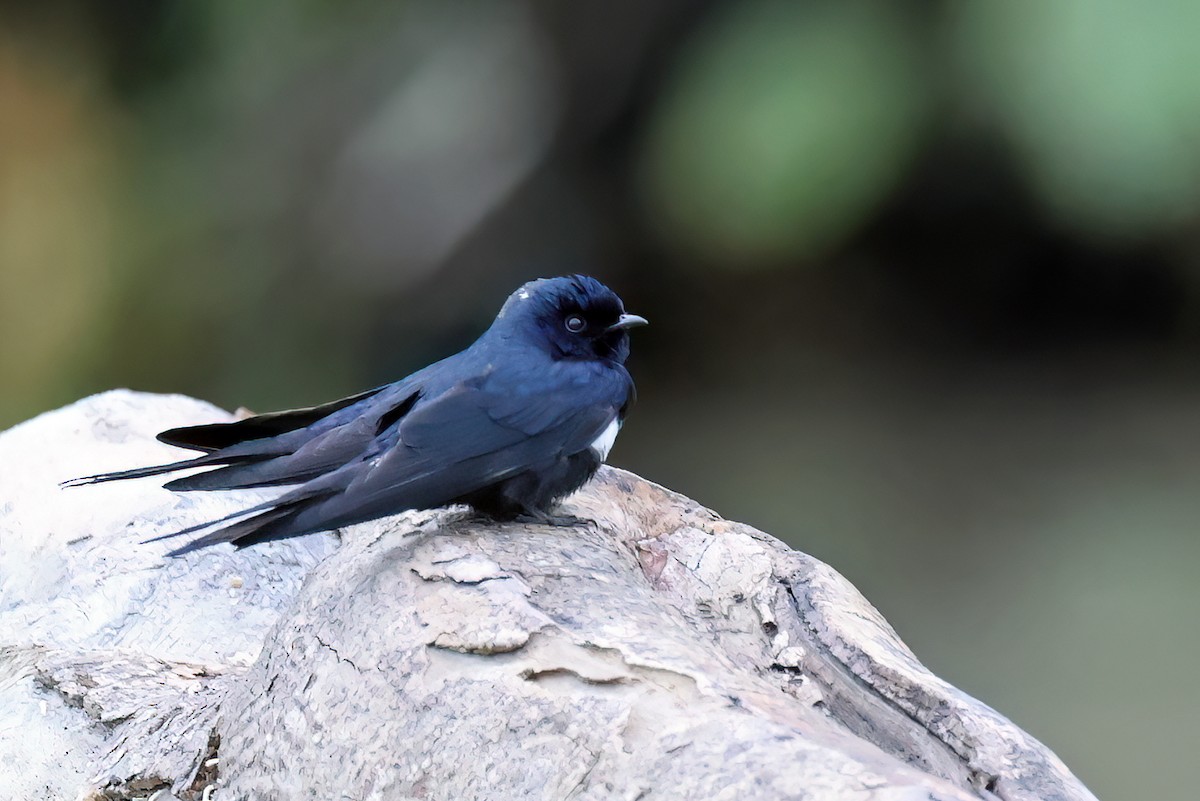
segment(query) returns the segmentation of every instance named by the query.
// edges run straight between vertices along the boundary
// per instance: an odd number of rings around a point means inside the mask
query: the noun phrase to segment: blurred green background
[[[604,279],[653,325],[636,332],[631,366],[642,396],[612,460],[831,562],[867,594],[932,670],[998,709],[1050,745],[1101,798],[1193,799],[1200,595],[1200,369],[1200,4],[1175,0],[1147,9],[1113,0],[985,3],[692,2],[488,2],[49,0],[0,6],[0,427],[111,386],[193,394],[226,406],[266,410],[319,402],[396,378],[471,341],[512,289],[530,277],[584,271]]]

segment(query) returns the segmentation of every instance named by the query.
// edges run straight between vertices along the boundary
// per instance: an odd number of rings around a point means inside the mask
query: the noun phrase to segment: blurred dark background
[[[46,0],[0,5],[0,426],[113,386],[187,394],[259,411],[318,402],[394,379],[473,340],[512,289],[530,277],[586,271],[609,283],[653,326],[636,332],[631,366],[642,396],[612,460],[780,537],[844,571],[936,673],[986,701],[1049,744],[1101,798],[1192,799],[1197,715],[1200,429],[1200,4],[1176,2],[1149,11],[1113,0],[985,3],[692,2],[492,2]]]

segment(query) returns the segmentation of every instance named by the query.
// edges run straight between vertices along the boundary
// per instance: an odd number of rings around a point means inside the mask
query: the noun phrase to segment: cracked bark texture
[[[127,798],[164,786],[183,799],[214,778],[201,767],[216,752],[218,799],[602,799],[1093,799],[1049,750],[997,713],[929,673],[864,598],[831,568],[747,526],[723,520],[698,504],[630,474],[608,468],[566,504],[568,512],[597,522],[572,528],[486,523],[460,510],[412,513],[344,530],[336,551],[331,534],[242,551],[210,550],[163,562],[164,544],[136,546],[145,536],[244,504],[246,497],[176,496],[149,482],[91,487],[62,502],[54,483],[75,474],[136,465],[165,455],[152,438],[157,429],[224,417],[192,399],[120,392],[90,398],[0,435],[0,474],[8,503],[0,527],[0,712],[20,715],[20,726],[0,728],[0,761],[12,766],[52,747],[68,753],[69,779],[54,784],[34,765],[28,781],[0,785],[0,796],[68,798],[88,789]],[[63,507],[59,522],[30,510],[44,504]],[[60,574],[57,587],[40,586],[40,578]]]

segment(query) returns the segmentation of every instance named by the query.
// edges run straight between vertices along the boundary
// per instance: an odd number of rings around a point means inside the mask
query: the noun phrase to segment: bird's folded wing
[[[440,507],[507,477],[583,450],[610,424],[628,399],[629,389],[624,379],[579,383],[573,381],[547,382],[540,394],[524,393],[510,381],[489,381],[487,375],[454,384],[440,393],[419,396],[400,407],[400,414],[370,415],[353,423],[366,428],[349,439],[360,449],[355,457],[268,502],[218,522],[227,524],[174,552],[180,553],[228,540],[240,546],[349,525],[407,509]],[[235,523],[231,519],[250,514]]]
[[[379,434],[393,416],[402,416],[414,405],[420,389],[405,384],[387,387],[375,393],[365,394],[356,405],[347,405],[341,414],[333,412],[306,428],[259,440],[249,440],[232,444],[209,455],[209,459],[225,461],[228,466],[175,479],[163,486],[174,491],[232,489],[302,483],[360,458],[374,443]]]
[[[436,397],[417,403],[396,429],[395,441],[381,444],[378,454],[357,470],[350,465],[327,478],[344,483],[340,494],[322,503],[329,511],[338,506],[339,525],[348,524],[341,515],[355,509],[362,520],[381,513],[385,509],[420,508],[439,506],[515,474],[566,455],[581,452],[615,419],[629,392],[620,382],[597,383],[583,391],[543,392],[515,405],[512,393],[502,393],[486,382],[465,382]]]
[[[291,410],[261,414],[233,422],[188,426],[166,430],[157,435],[157,439],[169,445],[207,452],[215,451],[243,442],[277,436],[289,432],[307,428],[320,421],[327,420],[335,413],[378,394],[387,387],[386,385],[320,405]]]

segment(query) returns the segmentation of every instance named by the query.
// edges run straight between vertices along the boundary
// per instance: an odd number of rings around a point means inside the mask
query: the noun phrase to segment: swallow
[[[156,537],[152,541],[209,531],[171,552],[173,556],[225,542],[241,547],[335,529],[407,511],[465,504],[489,518],[565,524],[573,520],[552,514],[557,503],[586,483],[606,460],[635,397],[634,383],[625,365],[630,350],[629,329],[648,323],[645,318],[625,312],[621,299],[598,280],[580,275],[530,281],[509,296],[490,327],[468,348],[392,383],[318,406],[259,415],[234,422],[177,427],[156,435],[165,444],[201,452],[200,456],[170,463],[82,477],[63,483],[72,486],[161,475],[201,467],[205,470],[169,480],[163,487],[177,492],[291,486],[276,498],[219,519]]]

